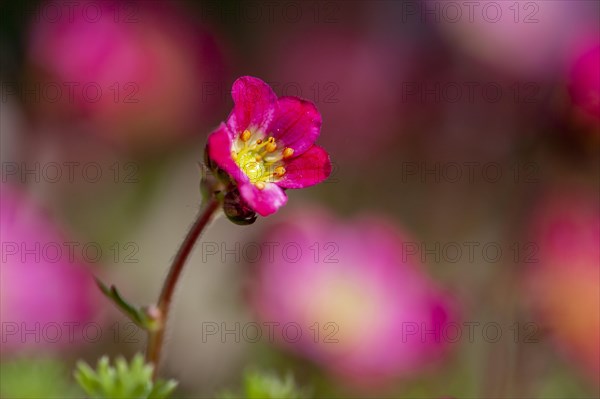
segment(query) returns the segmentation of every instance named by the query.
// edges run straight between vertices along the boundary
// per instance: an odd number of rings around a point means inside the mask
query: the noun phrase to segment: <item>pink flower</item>
[[[410,262],[401,249],[408,239],[393,226],[378,218],[363,218],[348,224],[341,223],[322,212],[304,212],[270,229],[263,242],[273,244],[272,256],[262,258],[249,286],[250,302],[264,323],[276,323],[283,332],[276,335],[279,344],[319,364],[348,385],[377,387],[398,377],[407,377],[445,355],[447,346],[442,332],[445,325],[454,318],[449,300],[419,266]]]
[[[286,189],[296,189],[311,186],[321,182],[327,178],[332,170],[328,154],[324,149],[314,144],[320,132],[322,118],[313,103],[294,97],[277,97],[270,87],[261,80],[250,76],[246,76],[235,80],[232,89],[234,107],[226,123],[222,123],[209,137],[207,145],[208,158],[233,179],[241,197],[251,209],[263,216],[271,215],[287,202]]]
[[[473,57],[510,72],[542,79],[561,70],[570,50],[582,35],[586,35],[591,31],[597,35],[597,5],[593,2],[575,2],[538,0],[518,3],[498,2],[487,0],[471,4],[455,3],[439,0],[428,0],[422,4],[419,16],[442,30],[443,38],[447,39]]]
[[[45,118],[65,118],[62,123],[72,127],[77,121],[96,136],[130,150],[162,150],[166,144],[172,144],[203,130],[202,126],[211,126],[218,121],[213,117],[220,109],[223,96],[214,94],[221,91],[225,76],[225,62],[222,47],[212,31],[192,18],[190,13],[173,2],[136,1],[124,2],[112,0],[98,2],[85,0],[81,2],[57,1],[40,4],[42,17],[32,18],[28,48],[28,63],[36,73],[23,86],[30,90],[38,83],[41,99],[36,107]],[[52,12],[52,18],[44,14]]]
[[[598,300],[600,293],[600,215],[598,194],[578,187],[564,186],[559,191],[550,193],[538,204],[531,228],[531,240],[537,245],[536,262],[528,265],[526,276],[526,292],[538,317],[550,331],[559,349],[563,353],[581,369],[587,371],[594,381],[599,382],[600,364],[600,304]]]
[[[58,349],[72,346],[87,339],[94,339],[100,327],[94,323],[94,317],[99,309],[99,295],[92,275],[79,261],[72,257],[65,243],[73,242],[62,235],[44,212],[22,193],[3,183],[1,188],[0,211],[0,228],[2,243],[2,261],[0,271],[0,302],[2,325],[2,352],[20,350],[31,348]],[[88,324],[88,328],[82,329]]]
[[[600,45],[596,45],[595,47],[580,55],[574,64],[571,72],[569,89],[573,103],[584,112],[595,119],[600,121]]]

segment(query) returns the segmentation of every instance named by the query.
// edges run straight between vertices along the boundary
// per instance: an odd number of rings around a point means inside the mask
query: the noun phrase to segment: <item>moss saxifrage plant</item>
[[[165,331],[174,292],[184,266],[202,232],[220,210],[234,223],[244,225],[253,223],[257,217],[271,215],[288,202],[286,190],[308,187],[324,181],[331,174],[331,164],[328,153],[315,143],[320,133],[322,119],[314,104],[296,97],[278,97],[266,83],[255,77],[245,76],[237,79],[232,88],[234,107],[227,120],[209,135],[205,151],[204,170],[201,186],[203,197],[203,207],[175,256],[157,302],[150,305],[141,307],[129,304],[114,286],[108,287],[98,280],[99,289],[125,314],[149,334],[145,362],[139,356],[133,359],[130,368],[123,358],[116,363],[117,369],[109,368],[107,359],[102,360],[96,372],[84,364],[79,364],[76,376],[84,390],[94,397],[115,397],[115,392],[129,394],[122,390],[130,386],[135,397],[168,397],[177,384],[173,380],[165,381],[158,378]],[[135,381],[131,382],[131,370],[135,371]]]

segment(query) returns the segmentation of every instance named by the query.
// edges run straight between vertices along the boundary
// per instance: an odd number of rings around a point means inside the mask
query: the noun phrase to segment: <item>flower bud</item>
[[[241,197],[237,188],[228,191],[224,197],[223,210],[228,219],[234,223],[240,225],[249,225],[254,223],[257,218],[256,212],[248,206],[246,202]]]

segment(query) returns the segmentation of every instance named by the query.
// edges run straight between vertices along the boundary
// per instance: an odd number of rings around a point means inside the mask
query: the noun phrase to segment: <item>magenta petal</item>
[[[243,198],[252,209],[262,216],[267,216],[277,211],[281,206],[285,205],[287,201],[287,197],[284,191],[274,183],[266,183],[265,187],[262,190],[250,183],[239,185],[240,194]]]
[[[285,165],[286,172],[282,179],[277,183],[280,187],[296,189],[314,185],[319,183],[326,179],[331,174],[331,164],[328,153],[321,146],[313,145],[300,156],[292,159]]]
[[[221,123],[218,129],[211,133],[208,138],[207,147],[209,157],[222,169],[226,172],[239,183],[244,183],[249,181],[248,177],[242,171],[232,158],[231,155],[231,145],[232,141],[231,137],[231,133],[229,129],[225,124]]]
[[[276,113],[272,121],[267,130],[267,134],[273,136],[285,147],[293,148],[296,155],[299,155],[308,149],[316,140],[319,135],[322,122],[321,116],[313,103],[294,97],[282,97],[278,100]]]
[[[234,135],[239,133],[249,128],[252,130],[265,130],[265,128],[271,121],[274,115],[277,101],[277,96],[267,84],[260,79],[248,76],[244,76],[237,79],[234,83],[232,89],[232,97],[234,101],[234,108],[229,117],[227,123]]]

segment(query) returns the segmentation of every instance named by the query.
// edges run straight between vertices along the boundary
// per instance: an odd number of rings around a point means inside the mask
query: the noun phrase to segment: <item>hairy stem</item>
[[[219,202],[213,198],[208,201],[199,213],[195,221],[180,247],[173,261],[166,279],[163,285],[162,290],[157,305],[157,315],[159,322],[159,328],[154,331],[150,331],[147,346],[146,360],[154,365],[153,379],[156,379],[159,367],[164,340],[165,329],[168,318],[174,292],[184,266],[196,243],[201,234],[212,218],[218,208]]]

